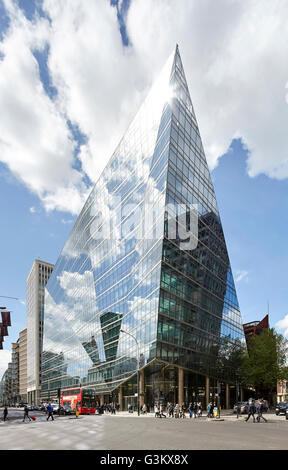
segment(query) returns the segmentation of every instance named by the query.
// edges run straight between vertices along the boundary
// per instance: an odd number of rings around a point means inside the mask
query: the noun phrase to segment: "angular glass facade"
[[[185,389],[185,399],[201,396],[207,376],[216,381],[234,382],[233,372],[228,363],[219,371],[219,359],[224,344],[226,352],[244,338],[241,318],[227,250],[214,192],[178,48],[176,47],[92,191],[81,212],[56,264],[45,291],[44,338],[42,360],[42,398],[52,397],[61,388],[77,385],[94,387],[97,394],[116,394],[121,384],[121,400],[135,394],[137,363],[141,369],[140,400],[152,403],[157,399],[174,401],[180,386]],[[194,243],[183,245],[183,210],[185,229],[193,233]],[[173,219],[176,227],[174,237],[169,230]],[[197,229],[191,225],[196,221]],[[194,217],[190,209],[194,207]]]

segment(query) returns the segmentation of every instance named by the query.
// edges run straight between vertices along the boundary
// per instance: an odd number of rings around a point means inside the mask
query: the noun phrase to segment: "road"
[[[121,413],[115,416],[106,415],[102,416],[81,416],[77,419],[73,417],[56,417],[54,422],[47,422],[45,415],[41,413],[35,422],[23,423],[21,419],[0,424],[0,449],[61,449],[90,450],[179,450],[183,449],[220,450],[240,449],[245,450],[264,450],[288,449],[288,422],[283,416],[267,415],[268,423],[253,423],[253,421],[245,422],[244,417],[224,416],[224,421],[209,420],[205,418],[193,419],[156,418],[152,416],[140,416]]]

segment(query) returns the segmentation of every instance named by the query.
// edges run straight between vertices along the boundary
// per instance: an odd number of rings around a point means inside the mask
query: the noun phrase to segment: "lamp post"
[[[137,348],[137,406],[138,416],[140,416],[139,390],[139,380],[140,372],[139,365],[140,367],[139,352],[139,344],[135,336],[132,334],[122,329],[121,328],[120,332],[124,333],[130,336],[135,340]]]

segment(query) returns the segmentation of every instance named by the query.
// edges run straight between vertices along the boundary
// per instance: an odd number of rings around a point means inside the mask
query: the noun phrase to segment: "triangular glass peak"
[[[42,398],[50,396],[59,388],[79,386],[92,387],[98,394],[109,393],[123,385],[134,389],[137,366],[146,371],[147,384],[154,384],[156,394],[161,391],[161,371],[164,366],[174,378],[174,369],[183,367],[191,374],[208,375],[219,381],[218,358],[224,340],[231,344],[241,343],[244,338],[241,318],[228,254],[214,191],[179,51],[178,45],[165,65],[90,194],[62,251],[47,285],[45,294],[44,337],[42,360]],[[197,244],[192,248],[182,249],[179,236],[179,216],[175,218],[176,230],[174,239],[167,231],[168,205],[197,208]],[[232,381],[232,372],[225,371],[226,376]],[[188,217],[186,221],[191,229],[192,219]]]

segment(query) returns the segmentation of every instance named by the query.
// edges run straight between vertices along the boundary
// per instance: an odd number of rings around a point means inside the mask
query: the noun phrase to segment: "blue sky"
[[[4,2],[0,0],[0,64],[16,90],[9,100],[15,108],[14,116],[10,107],[6,108],[7,84],[0,82],[0,105],[8,126],[0,128],[0,183],[1,249],[0,295],[19,297],[20,301],[0,299],[2,304],[13,310],[11,327],[3,348],[10,349],[10,343],[17,340],[19,331],[26,326],[25,296],[26,278],[35,258],[55,263],[71,230],[77,214],[93,184],[147,92],[152,80],[174,46],[178,42],[210,167],[233,271],[243,322],[261,319],[266,313],[269,300],[271,327],[287,316],[287,279],[288,253],[286,245],[288,189],[287,150],[282,121],[287,111],[285,105],[285,71],[278,67],[279,75],[261,75],[261,89],[256,69],[245,84],[254,50],[248,52],[244,42],[242,51],[237,36],[234,41],[230,29],[241,25],[244,32],[246,25],[241,2],[236,1],[231,12],[225,0],[218,0],[222,23],[221,33],[216,29],[203,41],[202,37],[206,12],[204,6],[198,3],[192,14],[189,1],[181,0],[183,13],[176,22],[169,0],[157,3],[152,11],[149,7],[150,1],[99,1],[97,10],[91,1],[88,8],[74,0],[75,18],[72,7],[57,11],[58,3],[23,0]],[[225,43],[225,34],[229,35],[230,42],[238,53],[239,69],[223,70],[221,63],[231,51],[223,52],[219,45],[210,57],[210,46],[219,39]],[[266,63],[267,48],[257,49],[258,68]],[[19,114],[25,108],[26,122],[17,122]],[[281,53],[282,49],[274,30],[275,38],[273,55],[277,46]],[[198,34],[190,31],[194,20],[199,27]],[[91,46],[83,40],[83,30],[91,40]],[[274,22],[280,22],[283,14],[276,12]],[[265,118],[262,107],[269,108],[269,119]],[[67,30],[63,32],[60,19],[66,21]],[[17,40],[23,45],[22,54],[18,53]],[[261,2],[255,2],[253,7],[262,11]],[[53,149],[60,147],[62,153],[54,156]],[[254,25],[260,36],[262,23]],[[197,40],[203,48],[198,57]],[[104,40],[100,34],[102,26],[106,35]],[[37,168],[30,164],[37,158]],[[274,102],[269,97],[273,91],[275,95]],[[285,319],[282,333],[288,327]],[[9,28],[13,22],[14,34]],[[64,45],[73,42],[70,49]],[[15,14],[11,21],[11,8]]]

